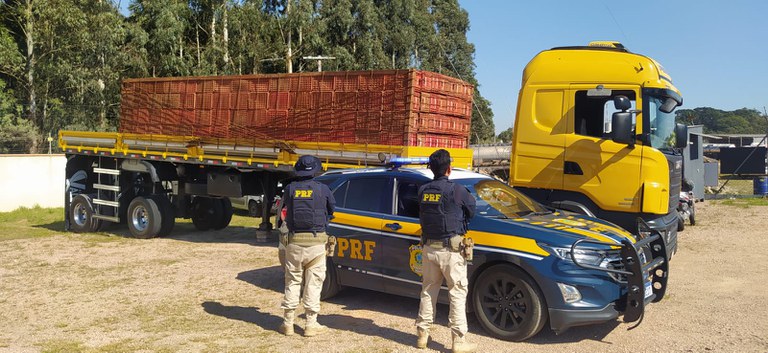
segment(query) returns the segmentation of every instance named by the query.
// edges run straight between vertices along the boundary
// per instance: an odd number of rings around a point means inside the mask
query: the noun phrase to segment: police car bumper
[[[597,324],[616,319],[620,314],[615,308],[612,304],[600,309],[559,309],[549,308],[550,326],[555,333],[559,334],[564,332],[571,327],[594,324]]]

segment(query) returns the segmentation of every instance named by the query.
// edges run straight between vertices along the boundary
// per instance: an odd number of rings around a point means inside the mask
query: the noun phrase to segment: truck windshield
[[[531,214],[548,213],[550,212],[537,202],[531,199],[509,186],[496,180],[482,179],[479,180],[475,179],[476,183],[472,184],[462,183],[469,187],[471,194],[476,198],[477,204],[477,215],[486,217],[515,218]]]
[[[671,150],[675,145],[676,140],[675,133],[675,118],[674,109],[670,112],[664,112],[662,107],[668,100],[673,98],[654,95],[646,95],[644,99],[647,105],[646,111],[648,115],[650,125],[649,138],[652,147],[661,150]]]

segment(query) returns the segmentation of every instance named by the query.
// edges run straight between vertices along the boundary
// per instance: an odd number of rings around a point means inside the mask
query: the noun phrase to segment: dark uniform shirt
[[[286,209],[287,207],[286,220],[286,224],[290,232],[325,232],[328,224],[335,209],[335,200],[328,186],[311,179],[306,179],[293,182],[287,185],[284,191],[283,198]]]
[[[466,233],[468,221],[475,215],[476,201],[463,185],[449,181],[447,176],[441,176],[419,188],[419,215],[423,237],[429,239],[445,239],[457,234],[461,235]]]

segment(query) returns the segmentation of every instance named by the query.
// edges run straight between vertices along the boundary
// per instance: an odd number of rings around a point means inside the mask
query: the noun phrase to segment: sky
[[[497,133],[512,127],[523,68],[538,52],[555,47],[585,45],[594,40],[612,40],[621,42],[630,51],[652,57],[663,66],[685,99],[682,109],[709,107],[724,110],[748,108],[763,112],[768,106],[768,0],[649,0],[638,2],[603,0],[459,0],[460,4],[469,13],[470,29],[467,39],[475,45],[476,76],[481,94],[490,101]],[[125,14],[130,0],[116,0]]]
[[[635,2],[600,0],[563,1],[547,0],[460,0],[461,6],[468,12],[471,26],[467,40],[475,45],[476,76],[481,94],[492,103],[496,133],[512,127],[524,67],[538,52],[555,47],[583,45],[596,40],[613,40],[621,42],[630,51],[652,57],[663,66],[685,99],[682,109],[709,107],[724,110],[734,110],[747,107],[764,113],[764,107],[768,108],[768,0],[736,0],[726,1],[704,0],[650,0]]]

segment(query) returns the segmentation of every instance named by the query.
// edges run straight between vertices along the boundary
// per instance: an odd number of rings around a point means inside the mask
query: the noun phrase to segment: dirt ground
[[[147,240],[130,239],[122,229],[112,231],[117,235],[63,233],[52,236],[0,241],[0,352],[402,352],[425,352],[415,349],[414,320],[419,301],[351,288],[323,304],[320,322],[332,328],[327,335],[310,338],[282,336],[275,331],[280,324],[282,279],[275,243],[256,243],[252,227],[235,227],[215,232],[195,232],[190,224],[178,224],[171,237]],[[671,262],[671,276],[665,300],[650,306],[641,325],[629,331],[630,324],[615,322],[572,329],[559,336],[546,329],[526,343],[505,342],[487,336],[470,315],[470,339],[478,343],[482,352],[768,352],[768,266],[764,252],[768,247],[768,206],[731,207],[709,201],[697,204],[698,224],[680,233],[678,252]],[[440,306],[435,330],[427,351],[450,352],[450,334],[447,328],[447,307]]]

